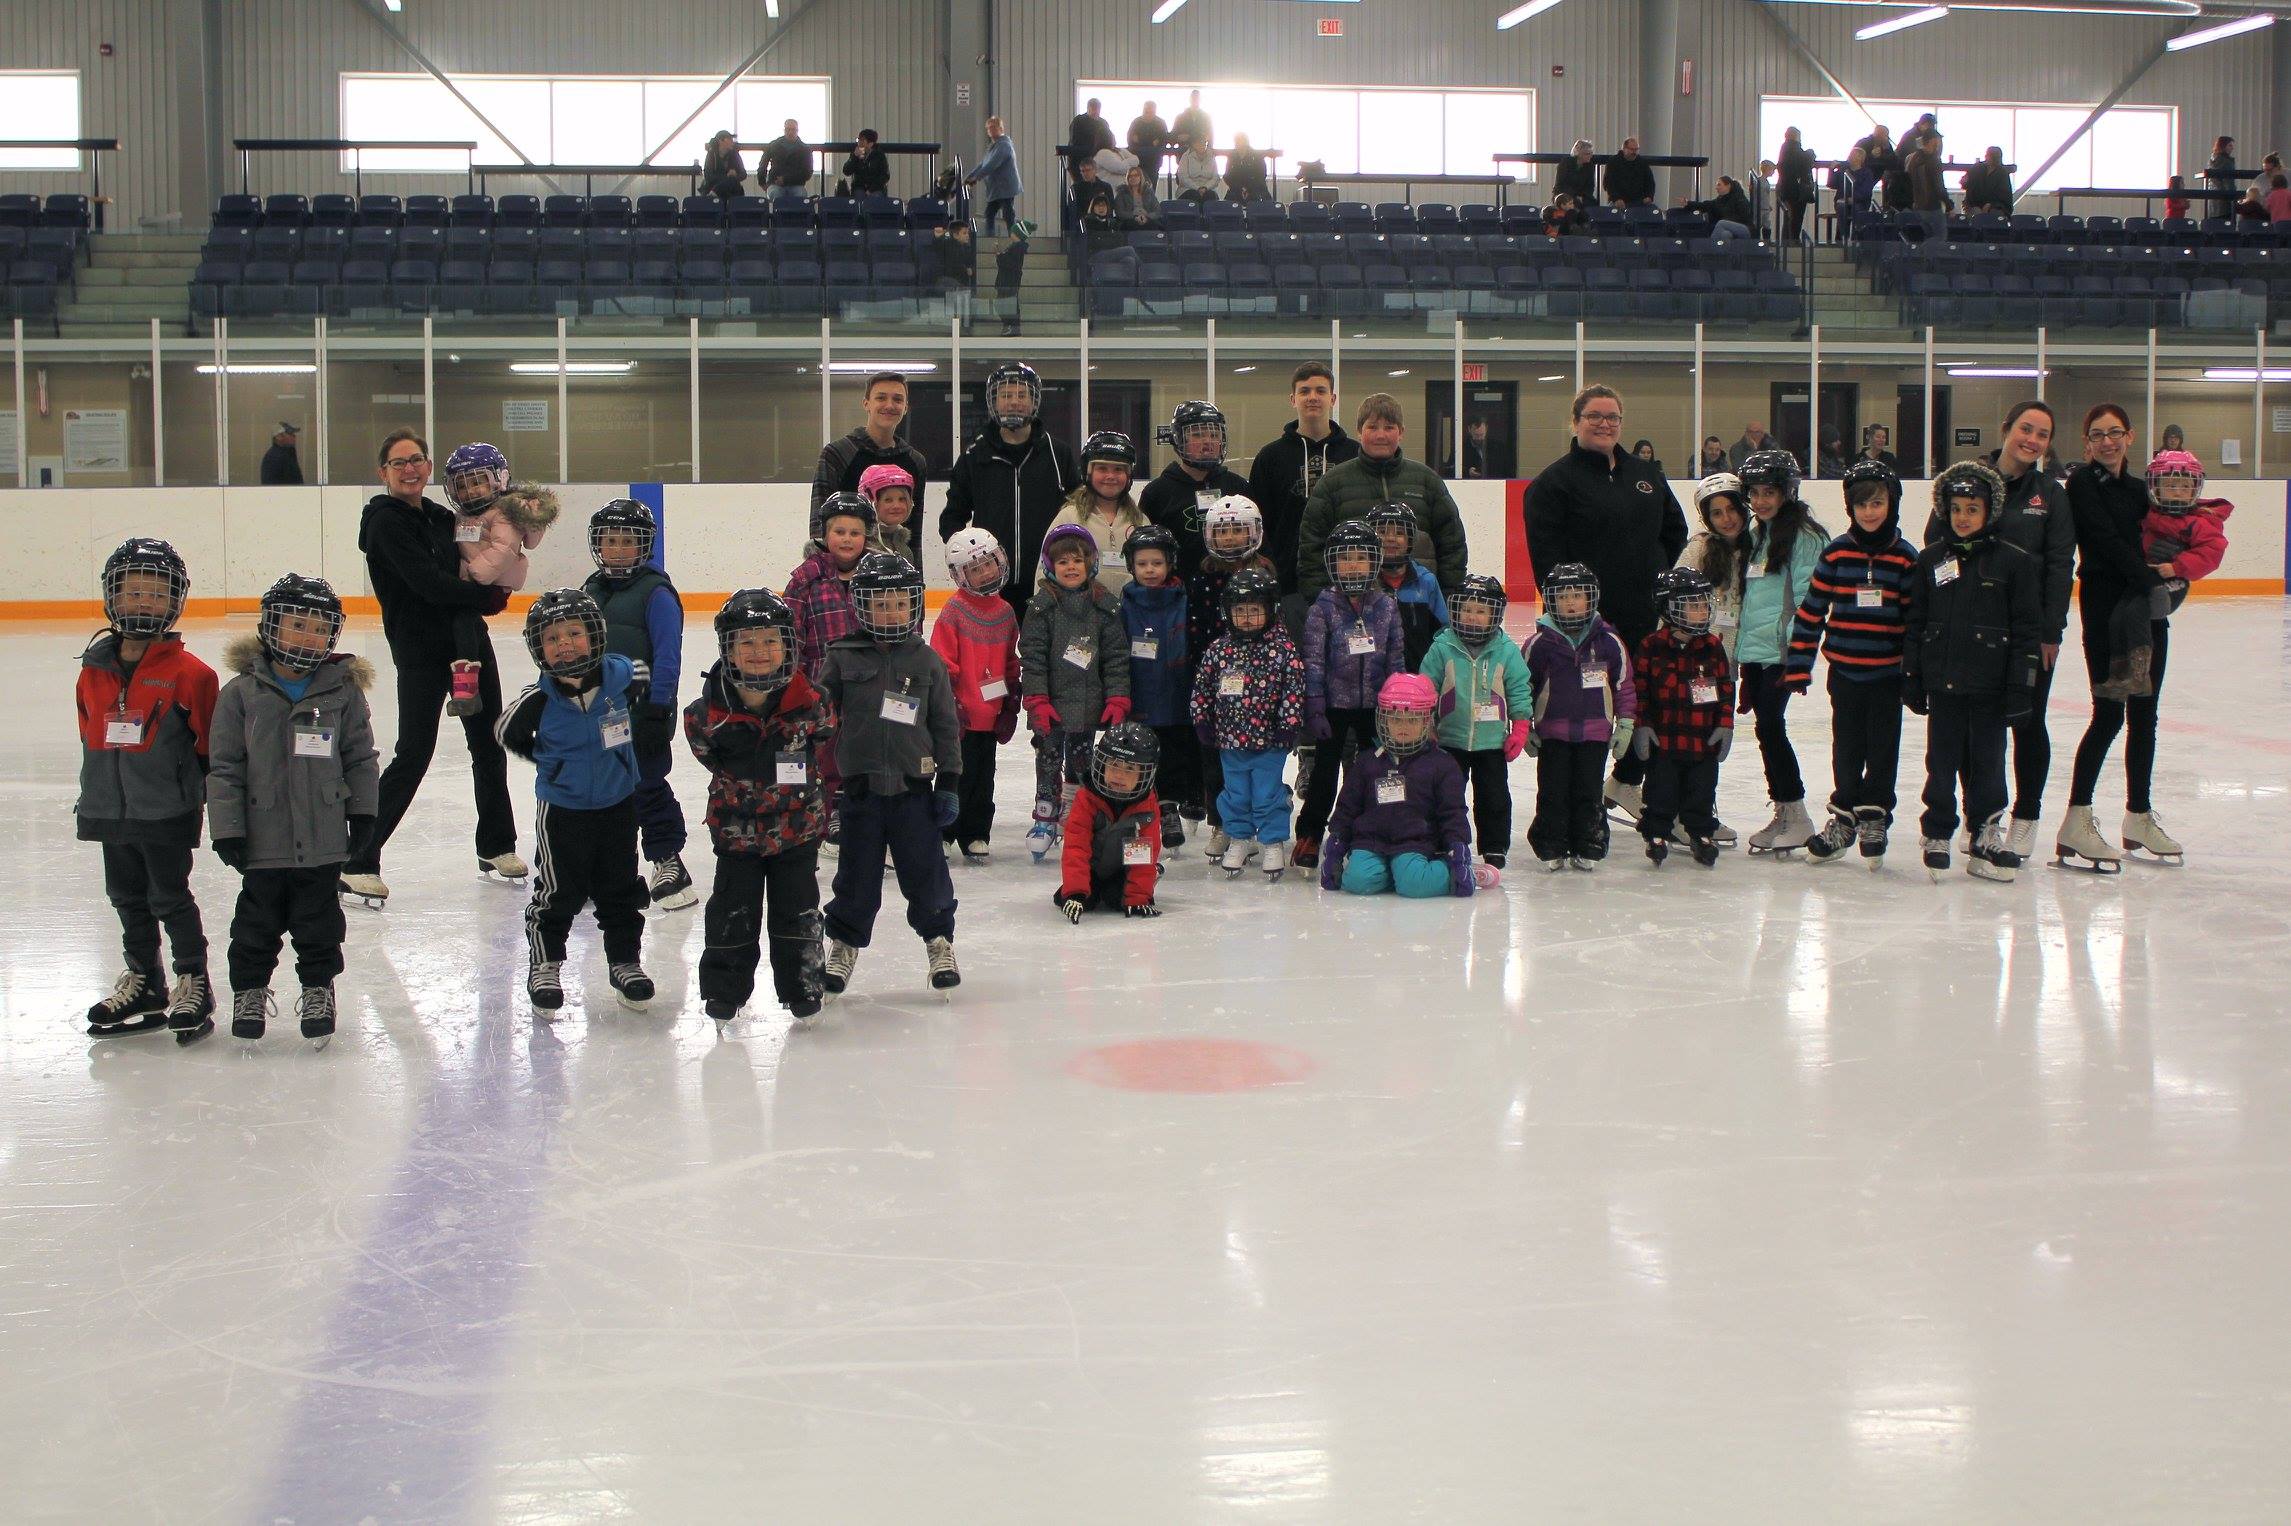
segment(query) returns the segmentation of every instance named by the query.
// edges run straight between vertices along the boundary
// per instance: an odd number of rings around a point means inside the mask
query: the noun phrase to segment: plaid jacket
[[[1641,641],[1635,654],[1640,726],[1651,727],[1662,751],[1688,759],[1706,757],[1714,731],[1733,728],[1737,679],[1719,634],[1708,631],[1680,643],[1667,627],[1660,627]],[[1712,685],[1699,702],[1694,691],[1697,684]]]
[[[837,575],[831,556],[814,542],[805,561],[792,573],[783,596],[791,609],[798,640],[798,663],[802,675],[816,684],[832,642],[857,632],[856,616],[847,581]]]

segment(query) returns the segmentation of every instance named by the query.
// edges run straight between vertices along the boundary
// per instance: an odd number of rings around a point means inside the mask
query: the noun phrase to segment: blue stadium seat
[[[495,224],[497,215],[494,200],[487,194],[465,193],[452,196],[448,218],[452,226],[485,229],[490,230]]]
[[[636,226],[640,229],[669,229],[679,226],[681,219],[681,203],[677,197],[663,194],[644,194],[636,198],[634,212]]]
[[[402,199],[394,195],[373,193],[360,196],[356,221],[360,226],[399,227],[405,222]]]
[[[500,197],[496,209],[496,228],[517,228],[538,229],[545,221],[544,209],[539,197],[528,194],[511,194]]]

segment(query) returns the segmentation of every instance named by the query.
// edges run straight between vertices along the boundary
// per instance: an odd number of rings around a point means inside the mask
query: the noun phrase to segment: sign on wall
[[[63,427],[66,472],[123,473],[129,470],[127,442],[127,411],[120,409],[69,409],[64,412]]]
[[[502,406],[502,428],[505,433],[524,432],[545,432],[549,429],[550,403],[548,399],[504,399]]]
[[[16,439],[17,414],[14,410],[0,411],[0,486],[13,486],[19,467]]]

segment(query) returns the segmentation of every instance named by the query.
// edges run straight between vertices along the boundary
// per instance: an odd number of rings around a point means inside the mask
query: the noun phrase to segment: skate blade
[[[386,897],[375,897],[348,891],[338,891],[338,899],[354,902],[371,911],[379,912],[385,909]]]
[[[210,1035],[214,1030],[214,1023],[208,1019],[202,1019],[196,1027],[190,1029],[176,1030],[175,1037],[178,1045],[186,1047]]]
[[[324,1053],[331,1043],[333,1038],[332,1034],[315,1037],[311,1041],[313,1053]]]
[[[86,1036],[100,1038],[132,1036],[165,1030],[169,1026],[167,1016],[163,1011],[141,1018],[110,1024],[91,1024],[86,1027]]]
[[[482,879],[512,886],[522,886],[528,876],[524,874],[511,875],[480,864],[479,871]]]
[[[2162,853],[2128,842],[2124,844],[2127,857],[2167,867],[2182,867],[2184,863],[2184,853]]]
[[[2052,863],[2054,867],[2074,869],[2105,876],[2121,873],[2122,861],[2093,859],[2056,846],[2056,856]]]

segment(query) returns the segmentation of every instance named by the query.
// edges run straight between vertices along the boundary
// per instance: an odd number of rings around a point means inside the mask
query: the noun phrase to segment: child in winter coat
[[[1472,783],[1472,809],[1481,860],[1499,870],[1506,866],[1513,822],[1507,767],[1526,748],[1533,705],[1529,673],[1520,647],[1501,627],[1509,599],[1501,580],[1482,573],[1466,576],[1450,608],[1451,621],[1434,636],[1420,670],[1438,689],[1437,739]]]
[[[1891,469],[1877,460],[1863,460],[1846,469],[1843,482],[1850,527],[1825,548],[1792,624],[1785,683],[1797,694],[1808,690],[1817,649],[1826,650],[1832,717],[1833,788],[1827,825],[1805,845],[1812,864],[1836,863],[1855,842],[1874,869],[1885,854],[1895,801],[1901,725],[1901,673],[1905,601],[1918,553],[1900,532],[1901,482]]]
[[[2096,699],[2122,701],[2154,693],[2153,661],[2155,621],[2167,619],[2184,601],[2191,583],[2217,570],[2229,545],[2223,524],[2234,506],[2225,499],[2200,499],[2205,476],[2200,460],[2186,451],[2161,451],[2151,460],[2147,472],[2151,505],[2140,526],[2142,558],[2163,577],[2162,588],[2135,593],[2117,601],[2109,617],[2109,673],[2091,686]]]
[[[1051,899],[1070,924],[1078,924],[1085,912],[1097,906],[1143,919],[1161,915],[1154,896],[1160,873],[1162,807],[1154,789],[1160,748],[1150,727],[1131,720],[1101,731],[1093,745],[1089,780],[1079,787],[1066,819],[1061,856],[1061,883]]]
[[[503,713],[496,733],[506,751],[535,763],[538,805],[535,890],[526,917],[529,959],[526,994],[537,1014],[561,1009],[564,999],[560,972],[572,920],[585,903],[592,905],[605,947],[610,984],[622,1005],[642,1009],[655,990],[640,961],[648,889],[638,869],[638,825],[633,799],[640,780],[631,711],[645,696],[648,676],[643,663],[607,649],[604,616],[593,598],[581,590],[561,589],[541,595],[528,610],[524,637],[539,676]]]
[[[1279,585],[1272,570],[1248,568],[1232,577],[1224,590],[1227,631],[1214,639],[1202,656],[1189,706],[1199,744],[1220,756],[1222,787],[1218,803],[1229,837],[1219,862],[1229,876],[1237,876],[1262,844],[1264,872],[1276,880],[1287,865],[1290,793],[1282,780],[1288,754],[1304,715],[1305,666],[1285,628],[1278,623]]]
[[[859,631],[833,645],[819,686],[840,717],[837,749],[847,786],[839,806],[848,852],[842,853],[822,922],[828,939],[823,984],[828,993],[844,992],[880,909],[886,852],[896,869],[910,928],[924,941],[930,986],[943,991],[961,983],[952,945],[956,904],[940,838],[960,811],[960,718],[946,666],[921,640],[924,582],[914,565],[887,553],[872,553],[858,566],[851,589]]]
[[[1630,744],[1638,707],[1630,660],[1616,631],[1596,613],[1600,591],[1596,577],[1581,563],[1555,566],[1540,586],[1545,608],[1524,651],[1535,703],[1527,751],[1537,759],[1537,806],[1528,831],[1530,847],[1547,870],[1593,870],[1607,852],[1608,835],[1603,808],[1603,787],[1609,752],[1618,759]]]
[[[528,552],[539,547],[561,510],[555,493],[534,484],[512,484],[506,456],[492,444],[474,443],[456,448],[447,458],[442,476],[456,508],[455,539],[463,580],[514,591],[523,589],[529,570]],[[447,713],[457,716],[475,714],[480,706],[478,647],[486,641],[484,617],[465,611],[454,617],[455,653]]]
[[[645,504],[621,498],[601,507],[590,520],[590,550],[597,569],[583,587],[604,613],[607,649],[645,664],[649,675],[646,696],[632,706],[632,726],[640,777],[634,799],[651,904],[664,909],[683,909],[699,898],[680,855],[688,837],[683,813],[669,782],[678,714],[676,706],[683,640],[683,611],[679,594],[655,559],[657,525]]]
[[[769,936],[773,993],[798,1023],[808,1022],[822,1007],[824,956],[817,873],[827,808],[816,765],[817,747],[835,733],[835,710],[796,667],[793,616],[785,602],[766,589],[735,591],[714,619],[720,660],[704,675],[699,694],[683,713],[684,732],[692,754],[710,774],[706,820],[716,855],[716,871],[704,914],[705,941],[697,978],[706,1015],[722,1023],[735,1017],[753,993],[763,937]]]
[[[1388,677],[1378,693],[1376,711],[1377,746],[1361,748],[1347,767],[1320,865],[1320,887],[1362,896],[1392,891],[1406,898],[1469,897],[1476,888],[1462,773],[1453,758],[1433,744],[1436,696],[1430,679],[1402,672]]]
[[[1128,636],[1132,718],[1152,729],[1159,751],[1157,783],[1163,847],[1173,852],[1185,842],[1181,804],[1192,800],[1199,815],[1200,766],[1189,710],[1196,651],[1189,643],[1189,591],[1175,571],[1180,546],[1173,532],[1154,524],[1132,534],[1122,550],[1131,575],[1119,594]]]
[[[1421,563],[1410,559],[1416,536],[1416,515],[1407,503],[1390,501],[1372,507],[1365,521],[1377,532],[1383,559],[1379,577],[1382,588],[1395,600],[1403,631],[1403,670],[1413,673],[1420,668],[1437,632],[1449,625],[1450,609],[1436,576]]]
[[[344,917],[337,889],[351,839],[377,812],[380,769],[366,696],[374,671],[364,659],[334,651],[345,619],[339,598],[322,579],[288,574],[266,591],[259,605],[257,634],[232,641],[224,659],[237,675],[221,691],[214,713],[209,809],[215,855],[243,876],[228,947],[233,1037],[260,1039],[272,1009],[270,985],[285,934],[293,935],[300,994],[297,1012],[302,1037],[324,1042],[336,1029],[335,979],[343,970]]]
[[[1639,828],[1650,860],[1660,868],[1678,827],[1698,864],[1713,867],[1720,851],[1713,829],[1718,769],[1732,747],[1735,697],[1734,671],[1720,636],[1712,629],[1713,599],[1710,584],[1699,571],[1681,565],[1657,574],[1655,593],[1661,623],[1641,641],[1634,659],[1639,721],[1630,736],[1634,753],[1648,764]]]
[[[1321,753],[1306,785],[1297,825],[1296,863],[1312,868],[1339,782],[1338,764],[1348,739],[1365,749],[1375,745],[1375,697],[1385,679],[1402,669],[1405,644],[1397,603],[1381,584],[1382,544],[1377,532],[1361,520],[1342,522],[1329,532],[1323,547],[1331,584],[1316,597],[1307,616],[1303,656],[1306,664],[1306,731]]]
[[[1036,738],[1036,798],[1027,845],[1037,863],[1054,846],[1065,809],[1087,768],[1093,730],[1127,720],[1131,706],[1127,632],[1117,598],[1096,581],[1100,551],[1088,530],[1072,524],[1053,527],[1045,537],[1040,560],[1043,578],[1025,613],[1021,634],[1022,701]]]
[[[879,463],[864,470],[857,485],[857,494],[875,510],[876,520],[873,548],[887,551],[913,562],[911,521],[917,505],[918,486],[912,474],[897,464]]]
[[[961,719],[959,811],[942,840],[957,845],[966,863],[976,865],[988,861],[997,748],[1014,736],[1020,709],[1019,617],[1001,593],[1010,570],[1006,553],[990,532],[975,527],[959,531],[945,543],[945,557],[955,590],[933,624],[929,645],[947,667]]]
[[[1081,457],[1082,482],[1069,493],[1051,526],[1078,525],[1087,531],[1101,551],[1096,579],[1107,591],[1118,596],[1130,576],[1122,553],[1130,536],[1154,523],[1131,494],[1137,455],[1127,435],[1113,431],[1099,431],[1086,440]]]
[[[1935,878],[1948,869],[1960,780],[1975,841],[1967,871],[1981,878],[2011,882],[2020,859],[2007,848],[2005,750],[2008,725],[2031,711],[2041,668],[2042,598],[2038,561],[1996,533],[2007,495],[2001,476],[1985,464],[1967,461],[1949,467],[1933,484],[1935,507],[1948,530],[1920,554],[1906,609],[1903,687],[1907,707],[1928,717],[1922,844],[1925,865]]]
[[[1232,579],[1243,570],[1257,569],[1278,577],[1277,565],[1262,553],[1264,528],[1260,508],[1246,496],[1221,497],[1204,514],[1202,531],[1204,548],[1197,571],[1188,582],[1188,649],[1198,658],[1225,629],[1225,592]],[[1189,819],[1208,819],[1211,829],[1205,856],[1219,859],[1228,847],[1219,802],[1223,788],[1221,754],[1215,747],[1200,747],[1199,806],[1179,802]],[[1180,536],[1181,563],[1185,546]]]
[[[78,839],[100,843],[106,896],[121,920],[125,966],[111,993],[88,1007],[88,1033],[95,1037],[172,1027],[183,1044],[212,1032],[213,993],[207,977],[207,941],[189,883],[193,848],[198,844],[217,687],[214,671],[188,651],[173,628],[181,617],[190,587],[184,562],[169,543],[139,536],[122,543],[104,562],[100,587],[108,626],[82,654],[75,703],[83,751],[76,814]],[[170,991],[159,956],[162,925],[171,946],[175,980]]]
[[[1802,774],[1787,733],[1785,713],[1790,694],[1785,659],[1792,623],[1805,597],[1827,536],[1799,497],[1800,476],[1796,457],[1784,449],[1752,451],[1739,470],[1748,495],[1752,525],[1742,559],[1741,629],[1734,650],[1739,676],[1738,707],[1754,713],[1757,737],[1775,813],[1769,824],[1749,836],[1749,851],[1754,854],[1793,852],[1814,835]]]
[[[783,593],[796,625],[799,671],[816,688],[820,683],[829,646],[857,630],[850,583],[861,559],[868,554],[878,526],[874,507],[858,494],[834,493],[825,497],[813,512],[805,560],[793,571]],[[840,772],[832,741],[816,755],[829,817],[823,853],[836,853],[841,822],[836,803]]]

